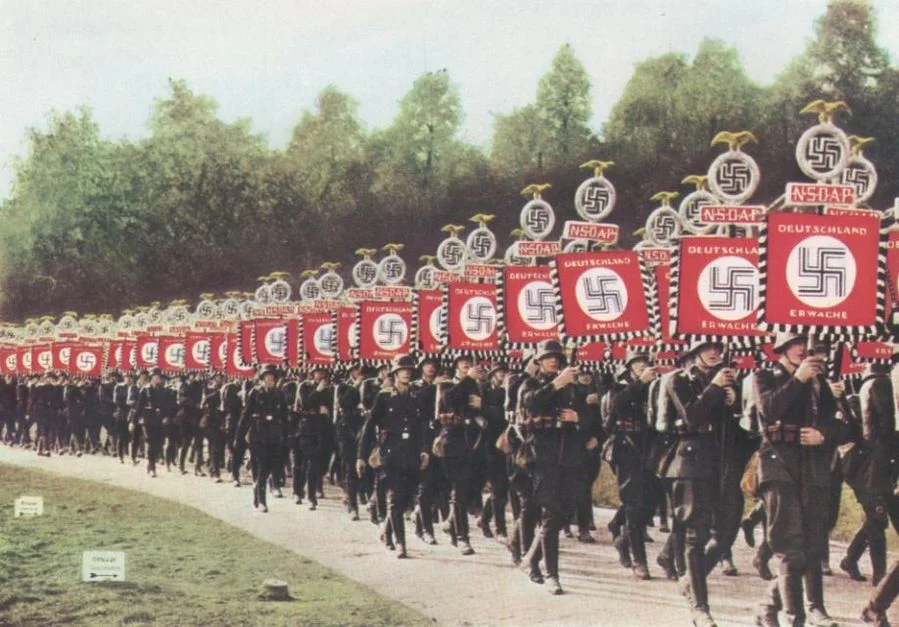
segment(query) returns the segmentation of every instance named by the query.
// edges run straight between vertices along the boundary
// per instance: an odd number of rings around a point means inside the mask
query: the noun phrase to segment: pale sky
[[[90,104],[106,138],[144,138],[153,99],[167,96],[167,78],[184,78],[192,89],[215,98],[222,120],[251,117],[255,131],[266,134],[273,147],[284,148],[302,111],[312,107],[317,93],[331,82],[357,99],[368,129],[386,126],[395,115],[397,104],[419,74],[445,67],[460,90],[465,114],[462,138],[485,146],[491,134],[493,113],[505,113],[534,100],[537,81],[560,46],[570,42],[592,78],[593,126],[598,131],[639,61],[671,50],[693,55],[704,36],[716,37],[736,46],[751,79],[769,84],[788,61],[803,49],[817,17],[825,12],[826,0],[321,0],[0,0],[0,199],[9,196],[12,158],[25,152],[24,137],[27,127],[45,127],[49,112]],[[894,63],[899,50],[899,1],[873,0],[879,22],[878,43],[889,50]]]

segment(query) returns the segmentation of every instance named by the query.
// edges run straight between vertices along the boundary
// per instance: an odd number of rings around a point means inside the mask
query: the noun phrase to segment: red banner
[[[0,349],[0,374],[7,375],[16,374],[17,368],[17,351],[12,348],[4,347]]]
[[[189,370],[203,370],[209,368],[211,363],[211,341],[209,333],[187,333],[185,337],[185,347],[184,356],[185,368]]]
[[[35,347],[33,353],[33,366],[36,371],[41,372],[45,372],[53,369],[52,346],[48,344]]]
[[[893,347],[892,343],[872,341],[861,341],[854,344],[853,354],[858,360],[865,361],[891,361],[893,354]]]
[[[447,286],[447,347],[452,350],[477,352],[498,350],[497,306],[496,285],[465,283],[455,283]]]
[[[90,346],[82,344],[77,344],[72,347],[69,371],[72,375],[84,377],[99,377],[103,369],[103,356],[104,352],[103,347],[97,346]]]
[[[142,369],[155,367],[158,363],[159,338],[154,336],[142,335],[136,339],[136,363],[137,367]]]
[[[351,362],[354,358],[354,351],[357,341],[357,332],[358,326],[356,322],[356,307],[342,307],[337,310],[336,317],[337,349],[337,359],[342,362]]]
[[[20,347],[17,351],[17,364],[18,372],[30,374],[35,371],[32,368],[32,349],[29,345],[28,347]]]
[[[159,337],[158,356],[158,365],[163,371],[173,373],[180,372],[185,369],[186,359],[186,350],[184,337],[175,336]]]
[[[647,291],[644,285],[640,263],[637,253],[630,251],[602,251],[594,252],[563,254],[555,258],[554,282],[557,298],[561,303],[563,313],[560,328],[561,333],[569,338],[624,339],[647,334],[651,331]]]
[[[330,312],[322,312],[320,313],[306,313],[302,315],[303,335],[303,360],[305,364],[330,366],[334,363],[336,343],[334,318]]]
[[[283,364],[287,358],[287,350],[288,342],[286,325],[279,319],[258,319],[253,321],[253,362],[260,364]],[[242,349],[243,342],[241,340],[241,353],[245,363],[248,361]]]
[[[411,350],[412,306],[407,303],[395,303],[367,301],[360,303],[358,315],[359,327],[359,355],[362,360],[389,360],[398,355],[408,354]]]
[[[899,320],[893,320],[892,314],[899,303],[899,230],[892,230],[888,232],[887,249],[887,257],[888,283],[885,295],[886,299],[886,308],[887,320],[895,325]]]
[[[675,298],[672,312],[678,336],[718,337],[731,340],[765,335],[758,327],[757,312],[760,302],[759,293],[759,252],[757,240],[749,238],[703,237],[682,237],[674,262],[672,288]]]
[[[777,212],[768,215],[767,225],[762,238],[761,274],[762,292],[761,317],[769,329],[787,331],[837,331],[875,334],[883,313],[883,301],[878,302],[880,223],[875,216],[826,216]]]
[[[238,348],[241,358],[244,363],[252,363],[255,358],[253,343],[254,331],[254,321],[244,321],[239,323],[238,328],[238,339],[239,343]]]
[[[546,266],[525,267],[507,266],[502,271],[500,290],[500,323],[506,339],[512,345],[532,344],[558,337],[558,325],[555,292],[553,287],[550,268]]]
[[[229,377],[246,378],[252,378],[255,373],[255,369],[250,365],[245,364],[242,359],[240,348],[238,334],[228,334],[225,348],[227,357],[226,372]]]
[[[121,368],[126,371],[132,371],[137,369],[137,352],[136,343],[133,341],[122,341],[122,347],[120,363]]]
[[[111,369],[117,369],[121,367],[122,355],[122,342],[120,341],[112,340],[107,343],[107,368]],[[56,346],[54,343],[54,364],[56,357]]]
[[[590,342],[577,347],[576,356],[576,362],[581,363],[585,362],[594,363],[606,361],[607,353],[609,349],[609,345],[604,342]]]
[[[440,327],[440,317],[442,305],[442,294],[440,290],[418,290],[417,295],[415,328],[417,337],[416,342],[417,349],[424,354],[437,354],[441,350]]]
[[[70,363],[72,346],[74,345],[70,342],[58,342],[53,344],[51,354],[52,352],[52,369],[64,372],[67,371]]]
[[[210,362],[212,370],[216,372],[226,372],[228,363],[227,344],[227,335],[224,333],[212,333],[210,336]]]

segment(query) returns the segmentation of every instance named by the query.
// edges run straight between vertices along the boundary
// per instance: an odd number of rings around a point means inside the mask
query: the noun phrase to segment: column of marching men
[[[320,367],[304,374],[265,366],[254,380],[226,380],[223,374],[166,376],[159,370],[107,374],[100,382],[53,373],[6,378],[0,386],[2,441],[8,445],[33,448],[40,456],[102,454],[136,466],[144,462],[150,478],[159,470],[209,476],[217,483],[253,480],[253,506],[267,513],[269,497],[291,489],[295,503],[316,509],[326,481],[341,484],[349,520],[360,520],[360,511],[378,527],[380,542],[398,558],[408,557],[409,529],[427,546],[444,537],[464,555],[473,555],[471,528],[506,545],[526,578],[555,595],[561,594],[560,535],[594,544],[593,489],[603,461],[615,472],[621,504],[608,525],[621,564],[639,580],[651,580],[648,526],[668,534],[655,561],[665,577],[679,582],[695,625],[714,625],[706,578],[718,567],[724,576],[737,576],[730,550],[740,534],[757,552],[752,566],[766,583],[756,620],[759,625],[834,625],[825,608],[823,577],[832,575],[827,542],[839,509],[842,484],[850,485],[866,516],[838,566],[855,581],[865,581],[858,562],[867,551],[876,592],[862,616],[866,622],[887,626],[885,610],[899,588],[899,569],[887,565],[885,533],[889,522],[899,529],[899,499],[894,495],[897,477],[895,400],[890,365],[871,364],[861,381],[835,382],[827,378],[826,351],[803,336],[778,335],[774,348],[778,360],[750,373],[733,370],[723,344],[698,341],[684,349],[677,369],[662,375],[647,352],[632,351],[614,373],[597,374],[567,361],[568,353],[558,341],[544,341],[517,366],[460,355],[450,362],[404,355],[377,369],[358,364],[339,372]],[[755,502],[745,507],[746,475],[755,480]]]

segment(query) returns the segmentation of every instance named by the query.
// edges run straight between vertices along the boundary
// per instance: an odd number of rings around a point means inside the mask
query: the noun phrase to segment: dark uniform
[[[486,423],[483,436],[483,445],[486,481],[490,484],[490,493],[485,501],[480,526],[486,537],[491,537],[490,520],[494,521],[497,535],[503,540],[507,537],[507,532],[505,512],[509,493],[509,479],[507,473],[505,454],[497,449],[496,444],[498,438],[508,427],[505,410],[506,400],[506,391],[503,386],[491,381],[484,390],[482,396],[482,413]]]
[[[712,383],[715,372],[694,366],[686,370],[680,370],[665,379],[663,409],[664,432],[676,433],[677,437],[669,447],[660,475],[668,482],[675,521],[671,539],[679,577],[688,576],[683,589],[694,612],[694,622],[710,624],[707,582],[706,546],[711,536],[713,517],[719,496],[720,438],[723,423],[732,411],[726,404],[727,394],[725,388]],[[697,346],[687,356],[695,354]]]
[[[156,462],[162,453],[163,431],[163,425],[172,424],[176,411],[176,400],[174,392],[160,384],[144,387],[140,392],[137,407],[137,413],[141,422],[147,446],[147,472],[156,477]]]
[[[370,419],[365,423],[359,443],[358,459],[368,460],[374,447],[378,446],[382,466],[378,471],[386,489],[387,513],[390,527],[396,539],[399,557],[405,557],[404,511],[411,505],[417,484],[422,453],[427,453],[425,448],[427,423],[420,390],[411,386],[405,391],[393,390],[380,392],[375,400]]]
[[[195,474],[202,476],[204,436],[204,431],[199,426],[201,415],[201,406],[203,395],[203,386],[198,380],[188,379],[179,386],[177,395],[178,411],[177,415],[178,429],[177,445],[180,445],[180,452],[179,467],[182,474],[186,474],[185,466],[189,452],[192,450],[195,464]]]
[[[342,468],[343,486],[347,502],[347,509],[353,520],[359,520],[358,507],[358,490],[359,478],[356,472],[356,465],[359,437],[365,422],[361,407],[361,393],[358,385],[351,381],[342,383],[336,386],[336,398],[335,431],[338,454]]]
[[[887,373],[876,370],[863,379],[858,395],[862,432],[862,441],[855,444],[852,451],[843,459],[846,477],[865,513],[865,522],[855,535],[847,550],[846,556],[840,567],[857,579],[861,579],[857,564],[867,545],[873,570],[873,582],[875,587],[886,573],[886,546],[885,533],[891,501],[896,499],[893,492],[895,437],[896,422],[892,383]]]
[[[311,510],[317,508],[319,484],[323,471],[323,450],[324,440],[327,436],[333,408],[333,389],[326,379],[320,383],[313,380],[305,380],[299,386],[294,407],[296,419],[293,473],[293,491],[298,503],[305,497],[309,502]]]
[[[778,561],[778,575],[766,600],[767,611],[772,612],[782,609],[789,616],[803,615],[803,580],[810,609],[826,616],[824,609],[821,562],[828,541],[831,492],[831,463],[835,446],[843,442],[847,434],[846,424],[836,418],[837,404],[826,380],[820,376],[804,384],[781,364],[777,363],[771,368],[756,373],[760,421],[764,429],[759,464],[759,482],[767,513],[769,544]],[[801,446],[800,431],[802,427],[813,427],[823,434],[825,443],[820,446]]]
[[[112,390],[113,422],[113,434],[115,446],[115,454],[120,458],[120,463],[124,463],[124,457],[128,454],[129,434],[129,413],[132,405],[129,405],[129,398],[132,392],[133,384],[123,382],[115,384]]]
[[[541,526],[539,540],[547,575],[551,580],[550,593],[559,594],[563,591],[558,584],[559,574],[559,535],[564,516],[575,511],[581,470],[586,460],[586,442],[591,434],[581,430],[579,424],[561,421],[562,412],[567,409],[576,412],[579,418],[585,414],[573,383],[557,390],[553,383],[556,374],[541,372],[523,381],[520,392],[520,401],[527,423],[528,433],[524,444],[533,450],[533,459],[528,471],[533,483],[532,503],[522,507],[522,517],[530,516],[539,519]],[[531,550],[530,570],[532,577],[539,572],[537,563],[540,553]],[[557,353],[563,361],[560,346]]]
[[[223,385],[220,392],[224,424],[224,431],[227,447],[230,452],[230,458],[228,464],[235,486],[240,486],[240,471],[243,461],[246,447],[245,440],[236,438],[237,428],[243,407],[240,392],[240,385],[235,381],[230,381]]]
[[[249,444],[253,461],[256,471],[253,502],[255,507],[261,507],[263,511],[267,511],[266,498],[267,484],[275,465],[281,462],[280,450],[287,425],[287,405],[280,390],[275,387],[268,389],[261,385],[250,391],[238,427],[236,436],[237,440],[249,439]],[[266,375],[275,373],[268,369]]]
[[[213,379],[205,388],[200,407],[201,415],[199,428],[209,444],[209,460],[210,476],[216,479],[216,482],[221,482],[221,470],[224,464],[224,415],[222,399],[222,386]]]

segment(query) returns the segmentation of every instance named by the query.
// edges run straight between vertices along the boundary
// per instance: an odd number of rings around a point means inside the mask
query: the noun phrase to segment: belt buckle
[[[269,422],[273,420],[273,415],[266,415],[265,419],[268,423]]]

